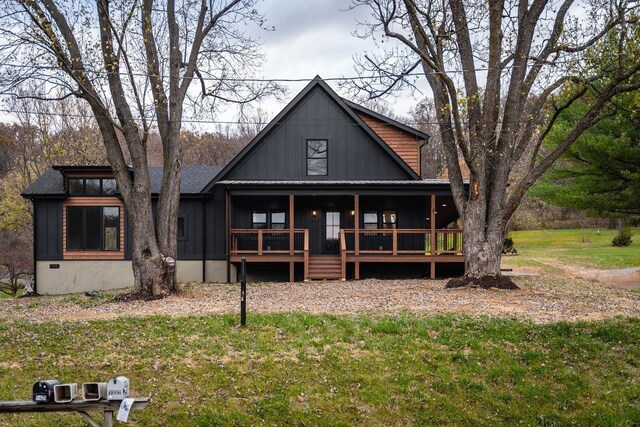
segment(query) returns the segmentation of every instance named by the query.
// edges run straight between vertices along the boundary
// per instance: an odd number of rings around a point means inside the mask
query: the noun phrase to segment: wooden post
[[[393,242],[392,240],[393,255],[396,256],[397,254],[398,240],[398,236],[397,229],[394,228],[392,232],[392,236]]]
[[[436,236],[435,232],[436,228],[435,229],[436,219],[436,196],[431,194],[430,225],[430,236],[431,254],[432,256],[436,254]]]
[[[354,251],[355,255],[354,276],[355,280],[360,280],[360,264],[358,260],[360,245],[360,226],[359,219],[360,221],[359,208],[359,195],[354,193],[354,209],[355,213],[354,220]]]
[[[435,228],[436,224],[436,196],[432,193],[430,203],[431,210],[430,217],[430,234],[431,256],[435,258],[436,252],[436,244],[437,244]],[[432,259],[430,265],[430,278],[435,279],[436,264],[434,259]]]
[[[290,193],[289,198],[289,254],[292,255],[294,254],[294,195]]]
[[[291,261],[289,263],[289,280],[292,284],[293,283],[295,279],[294,270],[294,263],[295,262]]]
[[[304,280],[306,283],[309,279],[309,230],[305,228],[304,233]]]
[[[111,411],[104,411],[103,420],[103,427],[112,427],[113,425],[113,412]]]
[[[258,229],[258,238],[257,242],[258,246],[257,249],[258,251],[258,255],[262,255],[263,253],[263,231],[262,229]]]
[[[231,235],[231,199],[230,194],[228,189],[226,189],[225,204],[225,218],[226,236],[226,240],[225,244],[227,265],[226,266],[226,279],[227,283],[231,283],[231,266],[230,257],[231,241],[230,243]]]
[[[359,211],[359,195],[354,193],[354,247],[355,255],[358,256],[359,254],[360,233],[359,218],[360,220]]]

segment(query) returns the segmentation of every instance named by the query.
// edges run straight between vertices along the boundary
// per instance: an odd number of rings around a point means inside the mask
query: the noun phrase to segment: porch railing
[[[308,229],[293,229],[293,251],[291,251],[290,229],[232,229],[230,232],[230,251],[232,255],[249,254],[265,255],[270,254],[305,254],[305,247],[308,247]]]
[[[342,229],[341,234],[341,252],[343,256],[347,254],[368,254],[409,255],[438,255],[442,254],[463,255],[462,229],[435,229],[433,237],[431,229],[360,229],[357,233],[352,229]]]

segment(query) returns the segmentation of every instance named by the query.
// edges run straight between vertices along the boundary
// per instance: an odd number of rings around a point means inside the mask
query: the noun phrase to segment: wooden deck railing
[[[264,255],[269,254],[302,254],[308,251],[308,229],[293,229],[293,239],[290,239],[290,229],[232,229],[230,232],[231,245],[230,250],[231,255],[250,254]],[[294,246],[293,251],[290,248],[292,241]]]
[[[341,234],[341,253],[358,255],[363,254],[412,255],[437,255],[444,254],[463,255],[463,248],[462,231],[458,229],[435,229],[435,239],[431,239],[431,229],[361,229],[357,231],[352,229],[342,229]],[[342,241],[344,237],[344,245]]]
[[[340,243],[341,265],[341,276],[342,280],[346,280],[346,259],[347,251],[345,235],[344,230],[340,230]]]
[[[308,281],[309,277],[309,236],[308,229],[304,229],[304,242],[303,246],[304,256],[304,281]]]

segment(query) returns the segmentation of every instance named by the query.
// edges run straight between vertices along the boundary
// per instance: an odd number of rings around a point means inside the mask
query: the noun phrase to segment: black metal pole
[[[243,257],[241,260],[241,316],[241,326],[246,326],[246,258]]]

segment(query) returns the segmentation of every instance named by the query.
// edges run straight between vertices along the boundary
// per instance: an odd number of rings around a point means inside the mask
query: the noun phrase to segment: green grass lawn
[[[13,298],[12,296],[3,292],[0,292],[0,299]],[[24,292],[23,290],[19,290],[16,295],[16,297],[22,296]]]
[[[29,399],[33,382],[42,377],[79,382],[105,380],[117,375],[129,376],[134,396],[153,395],[153,403],[144,411],[132,413],[130,425],[176,426],[249,425],[396,425],[400,424],[533,425],[638,425],[640,421],[640,319],[617,319],[594,323],[535,325],[515,320],[495,319],[473,319],[459,316],[417,317],[356,317],[301,314],[249,315],[250,327],[237,328],[237,316],[210,316],[170,318],[160,316],[103,321],[33,324],[21,321],[0,323],[0,399]],[[24,415],[0,415],[2,426],[47,425],[84,425],[77,414],[28,414]]]
[[[541,266],[546,269],[553,269],[553,265],[549,261],[557,260],[563,263],[605,269],[639,267],[640,263],[640,228],[633,228],[633,243],[628,247],[615,247],[610,243],[618,231],[603,229],[598,230],[594,229],[542,230],[516,231],[510,233],[514,240],[514,245],[518,251],[518,257],[503,257],[505,265],[522,266]]]

